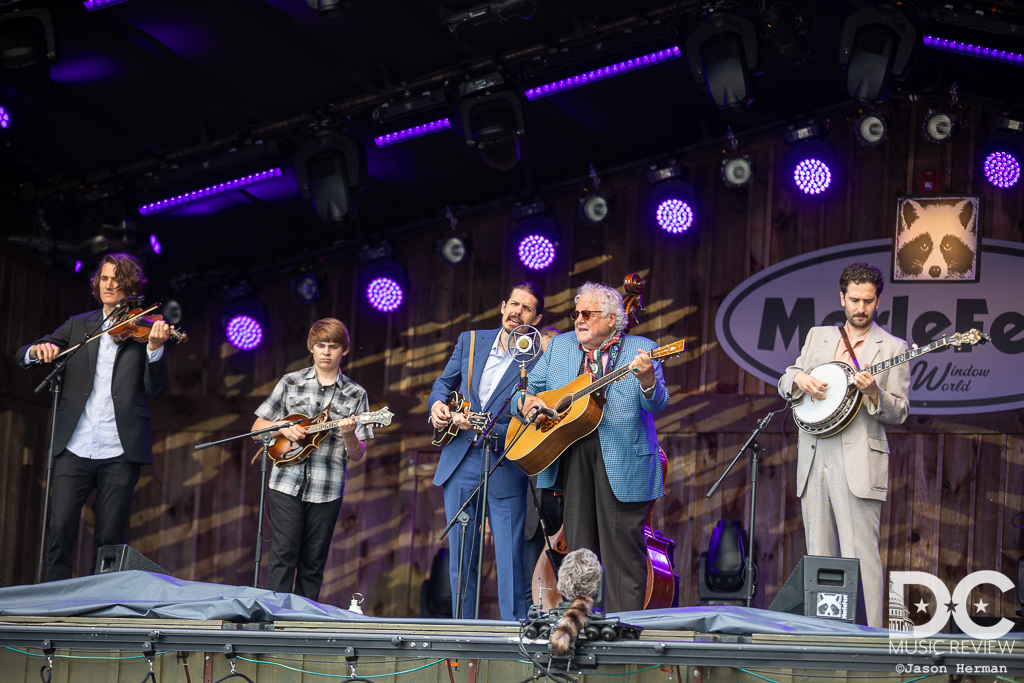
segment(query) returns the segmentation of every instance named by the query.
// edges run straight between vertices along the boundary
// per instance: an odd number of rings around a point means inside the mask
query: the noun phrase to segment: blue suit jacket
[[[513,362],[506,370],[495,387],[486,405],[482,405],[479,396],[479,384],[490,350],[501,329],[477,331],[473,359],[473,392],[469,392],[468,381],[470,346],[470,332],[462,332],[442,375],[435,380],[428,402],[428,407],[438,400],[445,401],[451,391],[457,390],[470,401],[472,411],[498,413],[505,399],[515,391],[519,381],[519,362]],[[468,451],[476,432],[461,431],[443,448],[433,483],[441,486],[447,481]],[[500,498],[522,494],[526,476],[518,467],[509,462],[496,470],[489,483],[489,494]],[[497,458],[503,448],[511,414],[505,411],[491,432],[497,439],[493,457]],[[528,372],[536,365],[538,358],[527,364]]]
[[[656,388],[651,399],[644,398],[636,377],[629,376],[605,388],[607,401],[598,430],[607,475],[616,498],[623,502],[637,502],[653,500],[664,495],[664,482],[653,415],[665,409],[669,397],[660,363],[654,362]],[[529,393],[535,394],[564,387],[578,376],[584,356],[574,331],[554,336],[529,376]],[[641,348],[649,352],[658,346],[651,340],[637,336],[624,335],[615,368],[628,366]],[[538,475],[538,487],[554,488],[561,458]]]

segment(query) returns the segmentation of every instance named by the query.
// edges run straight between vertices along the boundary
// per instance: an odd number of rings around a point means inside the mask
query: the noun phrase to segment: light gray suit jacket
[[[866,396],[855,418],[838,434],[821,438],[799,431],[797,474],[797,496],[803,495],[815,453],[825,449],[842,454],[849,489],[857,497],[885,501],[888,487],[888,447],[884,424],[902,424],[908,416],[908,399],[910,376],[909,363],[904,363],[874,376],[879,389],[878,407]],[[789,392],[798,397],[800,391],[794,384],[794,378],[801,371],[808,372],[821,364],[833,361],[838,344],[842,343],[839,327],[813,327],[806,338],[800,356],[779,380],[779,392],[784,398]],[[906,343],[874,324],[865,339],[865,353],[861,363],[862,369],[904,353],[907,349]]]

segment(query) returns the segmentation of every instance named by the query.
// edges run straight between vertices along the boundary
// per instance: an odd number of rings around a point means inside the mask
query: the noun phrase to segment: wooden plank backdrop
[[[323,298],[308,307],[294,304],[287,279],[260,280],[257,295],[267,305],[271,326],[256,351],[238,352],[223,340],[217,296],[185,301],[190,344],[169,349],[170,395],[153,402],[155,462],[141,477],[131,518],[130,544],[181,579],[252,585],[261,473],[250,461],[255,448],[237,441],[197,452],[194,445],[246,431],[255,409],[282,374],[308,364],[305,340],[310,322],[325,316],[339,316],[352,330],[353,350],[342,369],[369,391],[372,409],[387,405],[397,414],[391,428],[378,430],[363,461],[349,466],[347,490],[326,570],[322,601],[346,607],[353,593],[363,594],[365,613],[392,617],[419,616],[422,585],[438,547],[437,534],[445,523],[441,491],[431,483],[437,460],[425,419],[431,382],[442,371],[459,331],[496,326],[507,286],[524,278],[538,281],[548,298],[543,324],[569,329],[575,287],[588,279],[619,285],[625,273],[639,272],[646,282],[646,311],[635,331],[663,343],[685,337],[685,357],[664,366],[671,395],[669,407],[658,419],[660,438],[670,457],[665,499],[655,505],[654,521],[676,544],[676,568],[682,578],[680,605],[696,604],[696,566],[719,519],[748,520],[748,468],[738,466],[711,500],[704,496],[762,415],[783,405],[773,387],[743,371],[724,353],[715,336],[714,319],[721,301],[742,280],[772,264],[816,249],[894,235],[894,200],[899,193],[913,192],[921,170],[936,170],[944,191],[984,194],[983,238],[1021,241],[1022,190],[1000,191],[975,180],[988,119],[942,147],[919,140],[923,103],[892,112],[893,129],[884,145],[862,148],[855,141],[848,118],[828,119],[839,159],[838,190],[818,201],[799,197],[783,174],[786,148],[775,134],[746,147],[756,166],[755,180],[743,190],[726,190],[718,176],[722,149],[708,149],[683,158],[701,194],[700,219],[691,231],[676,237],[655,229],[648,218],[647,186],[640,174],[609,177],[603,186],[614,195],[614,214],[601,226],[585,226],[577,215],[575,190],[546,197],[563,232],[556,266],[537,274],[522,267],[507,242],[514,225],[505,207],[463,216],[459,228],[471,233],[475,252],[466,264],[451,268],[438,262],[433,245],[448,226],[426,228],[395,245],[412,283],[403,307],[387,316],[370,309],[359,292],[359,265],[355,258],[315,265],[328,284]],[[882,561],[889,568],[934,571],[951,586],[973,570],[994,569],[1013,577],[1024,539],[1017,514],[1024,506],[1024,410],[974,416],[934,418],[913,415],[904,426],[890,429],[891,491],[882,516]],[[34,581],[45,469],[48,396],[31,393],[42,372],[19,372],[10,361],[0,365],[0,440],[7,445],[0,466],[0,581],[7,585]],[[756,553],[759,581],[755,606],[766,607],[804,551],[803,527],[795,487],[796,432],[791,422],[776,420],[765,433],[757,508]],[[35,258],[6,248],[0,255],[0,333],[6,356],[91,305],[83,278],[51,271]],[[78,575],[90,571],[92,516],[84,514],[75,565]],[[483,616],[498,616],[492,560],[483,589]],[[1012,618],[1017,602],[1007,593],[997,609]],[[271,539],[265,524],[264,567]]]

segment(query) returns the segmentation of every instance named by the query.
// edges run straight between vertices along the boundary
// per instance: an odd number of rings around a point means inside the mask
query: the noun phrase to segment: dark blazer
[[[118,433],[127,459],[143,464],[151,464],[153,459],[149,408],[146,394],[158,398],[164,394],[169,383],[165,349],[164,355],[156,362],[148,363],[147,345],[130,340],[120,344],[114,360],[111,391]],[[58,406],[54,439],[54,453],[58,454],[66,448],[83,413],[86,402],[92,391],[100,341],[92,341],[75,355],[65,368],[65,379],[61,399]],[[16,364],[23,369],[37,364],[26,364],[24,360],[28,347],[46,342],[64,349],[83,340],[87,332],[95,328],[102,315],[100,309],[71,317],[53,333],[19,349],[15,357]]]
[[[462,332],[443,373],[434,383],[427,405],[432,406],[436,400],[445,401],[450,391],[457,390],[469,398],[472,412],[490,412],[497,415],[506,398],[511,395],[519,380],[519,364],[513,361],[495,387],[487,405],[482,405],[478,394],[480,379],[488,356],[495,339],[500,332],[499,328],[493,330],[477,331],[473,359],[473,392],[468,394],[468,381],[470,332]],[[433,483],[440,486],[446,482],[470,448],[470,442],[475,432],[460,432],[451,442],[443,448]],[[496,471],[490,482],[490,489],[496,497],[502,498],[522,494],[526,481],[526,475],[516,466],[506,463]],[[506,411],[499,418],[491,433],[497,437],[496,451],[492,457],[497,458],[502,451],[511,415]],[[536,358],[526,365],[529,371],[536,363]]]

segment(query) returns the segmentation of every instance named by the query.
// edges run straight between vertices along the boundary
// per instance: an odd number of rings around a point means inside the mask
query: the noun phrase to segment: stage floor
[[[638,639],[609,642],[579,639],[571,660],[551,657],[546,639],[526,639],[519,623],[414,619],[398,620],[374,619],[303,599],[250,588],[186,582],[136,571],[41,585],[0,589],[0,681],[15,683],[40,681],[40,669],[52,655],[52,683],[102,680],[112,683],[143,681],[152,666],[157,682],[212,683],[229,673],[231,664],[255,682],[349,680],[354,663],[356,675],[374,681],[491,681],[505,683],[530,679],[538,666],[586,680],[606,680],[611,673],[626,681],[804,681],[840,679],[911,681],[928,676],[973,675],[975,681],[1024,680],[1024,639],[981,640],[941,635],[925,640],[890,640],[888,631],[817,619],[737,607],[707,607],[625,613],[619,619],[643,627]],[[181,618],[190,612],[202,618]]]

